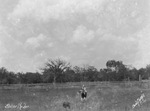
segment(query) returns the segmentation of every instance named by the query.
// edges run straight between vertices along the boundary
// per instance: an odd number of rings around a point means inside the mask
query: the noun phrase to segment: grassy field
[[[150,89],[140,84],[136,83],[125,84],[125,83],[69,83],[65,84],[56,84],[55,88],[52,84],[29,85],[1,85],[0,88],[0,111],[150,111]],[[77,92],[81,87],[82,84],[83,84],[87,87],[88,95],[87,100],[82,102]],[[137,99],[141,97],[142,93],[144,95],[143,99],[141,99],[145,101],[140,101],[133,109],[132,107],[136,102]],[[69,102],[70,104],[70,109],[66,109],[62,106],[64,102]]]

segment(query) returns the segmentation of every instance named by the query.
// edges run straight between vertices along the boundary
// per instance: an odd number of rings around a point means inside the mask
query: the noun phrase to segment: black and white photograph
[[[0,0],[0,111],[150,111],[150,0]]]

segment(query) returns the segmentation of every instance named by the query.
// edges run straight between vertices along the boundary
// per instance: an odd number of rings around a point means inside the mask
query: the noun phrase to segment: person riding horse
[[[87,91],[85,86],[83,85],[81,90],[79,92],[81,95],[81,101],[85,100],[87,97]]]

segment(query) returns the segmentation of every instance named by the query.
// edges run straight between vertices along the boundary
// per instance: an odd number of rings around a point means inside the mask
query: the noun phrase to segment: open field
[[[146,87],[148,86],[146,85],[142,85],[136,82],[134,83],[102,83],[76,83],[58,84],[57,83],[55,87],[51,84],[29,85],[1,85],[0,88],[0,111],[150,111],[150,89]],[[82,102],[81,103],[80,98],[77,92],[80,88],[82,84],[84,84],[87,86],[88,96],[86,101]],[[66,109],[62,106],[64,102],[69,102],[70,104],[70,109]],[[139,98],[141,98],[141,101],[132,108],[132,106],[136,103],[135,101]],[[141,95],[144,95],[142,99]],[[19,107],[19,105],[21,106],[23,107]]]

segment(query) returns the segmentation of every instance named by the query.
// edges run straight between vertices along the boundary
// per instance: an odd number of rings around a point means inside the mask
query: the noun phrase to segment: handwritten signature
[[[139,106],[143,104],[145,101],[146,103],[145,95],[143,94],[138,98],[137,99],[135,102],[136,103],[132,105],[133,110],[137,105]]]
[[[7,109],[17,109],[21,110],[24,109],[29,108],[28,104],[27,106],[26,103],[23,103],[21,102],[16,105],[12,104],[6,104],[5,107]]]

